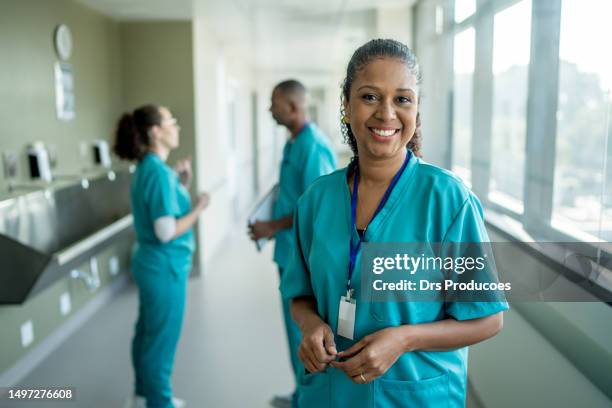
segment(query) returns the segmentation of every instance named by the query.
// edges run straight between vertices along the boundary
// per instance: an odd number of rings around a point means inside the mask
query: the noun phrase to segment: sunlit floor
[[[269,407],[268,401],[275,394],[288,394],[293,387],[281,313],[277,271],[271,260],[271,244],[259,254],[245,236],[237,234],[226,241],[222,249],[207,267],[207,276],[190,280],[186,317],[175,365],[173,381],[175,395],[187,401],[189,407]],[[76,388],[77,402],[57,404],[45,402],[44,407],[74,407],[101,408],[122,407],[125,400],[131,393],[133,377],[129,351],[137,307],[137,290],[131,283],[29,375],[20,385],[43,386],[70,386]],[[8,407],[41,407],[40,403],[19,403]]]

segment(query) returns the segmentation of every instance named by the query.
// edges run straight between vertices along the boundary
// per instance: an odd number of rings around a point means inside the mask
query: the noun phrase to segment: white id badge
[[[354,335],[354,331],[356,310],[356,304],[355,299],[349,299],[345,296],[341,296],[339,308],[338,321],[337,334],[348,339],[353,340]]]

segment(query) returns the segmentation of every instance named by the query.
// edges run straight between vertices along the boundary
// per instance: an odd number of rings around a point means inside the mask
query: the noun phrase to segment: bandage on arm
[[[154,223],[154,228],[155,234],[160,241],[164,243],[168,242],[175,237],[176,231],[176,219],[172,216],[162,216],[164,217],[157,218]]]

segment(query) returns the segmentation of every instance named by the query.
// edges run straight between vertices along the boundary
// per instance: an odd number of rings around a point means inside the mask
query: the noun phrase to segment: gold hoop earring
[[[342,122],[346,124],[350,123],[348,122],[350,121],[348,116],[346,115],[345,114],[342,118]]]

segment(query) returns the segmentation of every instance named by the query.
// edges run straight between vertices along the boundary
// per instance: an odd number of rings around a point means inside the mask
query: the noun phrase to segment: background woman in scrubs
[[[356,50],[349,63],[343,89],[343,132],[355,156],[348,167],[318,179],[300,199],[295,215],[295,255],[280,285],[284,296],[292,299],[292,314],[302,333],[299,356],[307,370],[301,377],[299,407],[462,407],[465,403],[467,376],[467,346],[494,336],[502,327],[502,311],[508,308],[506,302],[367,302],[360,293],[359,242],[451,243],[488,241],[479,201],[469,189],[452,173],[424,162],[421,158],[421,133],[419,109],[419,67],[411,50],[401,43],[391,40],[373,40]],[[340,298],[346,296],[350,270],[352,299],[356,299],[352,339],[343,336],[339,321]],[[351,254],[355,255],[351,268]]]
[[[192,265],[192,257],[195,247],[192,227],[210,200],[205,193],[198,196],[192,209],[188,188],[192,176],[190,159],[179,161],[175,169],[170,168],[165,162],[170,152],[179,146],[179,127],[176,120],[167,108],[153,105],[146,105],[123,115],[118,125],[114,150],[120,158],[138,161],[137,169],[132,178],[131,199],[136,241],[132,259],[132,272],[139,289],[139,313],[132,345],[132,361],[135,373],[135,394],[130,402],[130,406],[143,406],[164,408],[185,406],[184,402],[172,396],[170,380],[175,353],[180,334],[184,311],[187,281]]]

